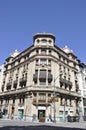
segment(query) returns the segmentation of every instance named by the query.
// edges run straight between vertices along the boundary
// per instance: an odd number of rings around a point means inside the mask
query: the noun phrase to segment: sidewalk
[[[77,128],[81,128],[86,129],[86,121],[82,121],[84,122],[62,122],[50,123],[45,123],[46,125],[55,126],[64,127]]]
[[[18,120],[4,119],[0,119],[0,120],[4,122],[4,121],[7,122],[14,122],[11,124],[16,124],[14,123],[18,124],[17,123],[21,124],[22,123],[24,125],[28,125],[26,126],[33,125],[31,126],[35,125],[33,126],[37,125],[41,125],[52,126],[61,127],[65,127],[69,128],[67,127],[72,128],[81,128],[86,130],[86,121],[78,122],[55,122],[57,123],[49,122],[30,122],[27,120]]]

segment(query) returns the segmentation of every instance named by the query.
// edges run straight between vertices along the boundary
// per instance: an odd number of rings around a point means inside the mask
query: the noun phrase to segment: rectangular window
[[[38,70],[35,70],[35,73],[38,77]]]
[[[36,65],[40,64],[39,63],[39,60],[37,58],[36,60]]]
[[[86,99],[84,97],[83,101],[83,105],[86,106]]]
[[[47,64],[47,60],[45,59],[40,59],[40,64],[45,64],[43,65]]]
[[[40,78],[45,79],[46,79],[46,70],[40,70]]]
[[[43,45],[46,45],[47,42],[46,39],[42,39],[41,42]]]
[[[61,109],[59,112],[59,115],[63,115],[63,111]]]
[[[39,81],[41,86],[42,85],[46,85],[46,70],[40,70]]]
[[[46,95],[44,94],[39,94],[39,98],[37,99],[42,100],[46,100]]]
[[[48,65],[51,65],[51,60],[49,59],[48,61]]]
[[[48,70],[48,83],[51,83],[53,78],[51,72],[51,70]]]
[[[65,115],[68,115],[68,111],[65,111]]]
[[[15,99],[13,99],[13,103],[15,104]]]
[[[46,81],[42,81],[41,79],[40,84],[41,85],[46,85]]]
[[[62,103],[63,98],[61,96],[60,101],[60,105],[63,105],[63,101]]]
[[[38,70],[35,70],[35,74],[33,76],[33,80],[35,84],[37,84],[38,78]]]
[[[3,100],[1,100],[1,104],[3,104]]]

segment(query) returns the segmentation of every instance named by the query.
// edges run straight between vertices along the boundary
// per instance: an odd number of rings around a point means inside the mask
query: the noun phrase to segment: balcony
[[[63,94],[69,95],[74,97],[77,96],[75,97],[80,97],[81,94],[79,93],[82,91],[75,92],[77,91],[73,91],[67,90],[63,88],[56,87],[57,92]]]
[[[18,96],[20,94],[25,93],[23,94],[28,93],[30,93],[30,89],[27,87],[24,87],[16,89],[16,92],[15,90],[7,91],[2,92],[4,93],[0,92],[0,96],[3,96],[1,97],[6,96],[8,96],[6,97],[13,95],[17,94],[15,95]]]
[[[53,78],[52,74],[48,74],[48,82],[50,83],[51,82]]]
[[[20,81],[20,86],[24,86],[22,85],[26,86],[26,84],[27,78],[25,77],[23,78],[21,78]]]
[[[40,104],[45,104],[46,103],[46,99],[39,99],[38,102]]]
[[[70,81],[68,81],[68,85],[71,86],[72,86],[72,82]]]
[[[55,101],[58,102],[58,97],[53,98],[55,97],[53,96],[54,97],[49,97],[48,100],[49,103],[51,103]]]
[[[72,82],[68,80],[61,78],[60,77],[60,82],[70,86],[72,86]]]
[[[48,101],[45,100],[47,99],[38,99],[37,101],[37,98],[34,98],[32,103],[35,105],[49,105],[51,103]]]
[[[48,91],[53,92],[53,86],[49,85],[51,86],[40,85],[42,86],[34,86],[36,85],[32,86],[31,85],[30,90],[35,91]]]
[[[62,78],[60,78],[60,82],[62,83],[66,83],[66,80]]]

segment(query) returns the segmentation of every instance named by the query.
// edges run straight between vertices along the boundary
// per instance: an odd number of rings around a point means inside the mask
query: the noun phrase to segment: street
[[[69,123],[68,122],[64,123],[65,122],[61,123],[63,122],[53,123],[44,123],[30,122],[26,121],[14,120],[0,120],[0,130],[81,130],[86,129],[86,123],[84,122]]]
[[[84,129],[74,128],[75,129],[69,128],[58,127],[50,126],[8,126],[0,128],[2,130],[44,130],[42,129],[49,130],[82,130]]]

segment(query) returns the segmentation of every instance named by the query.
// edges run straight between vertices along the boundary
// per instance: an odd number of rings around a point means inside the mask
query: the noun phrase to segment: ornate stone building
[[[45,33],[38,33],[33,36],[33,45],[28,48],[22,52],[20,54],[17,50],[8,57],[4,65],[3,82],[2,86],[1,87],[0,98],[0,102],[2,110],[2,111],[10,117],[12,116],[15,118],[23,119],[27,120],[48,121],[49,119],[55,120],[53,121],[65,120],[65,117],[69,114],[74,114],[78,113],[78,109],[80,102],[80,90],[79,88],[77,75],[78,69],[78,62],[77,58],[70,49],[66,46],[63,48],[59,48],[59,47],[55,45],[55,36],[51,34]]]
[[[4,67],[3,69],[4,66],[2,64],[0,67],[0,87],[2,86],[3,74],[4,69],[3,71]]]
[[[78,75],[79,79],[79,84],[81,92],[81,104],[80,111],[82,115],[86,116],[86,65],[84,63],[80,62],[79,63],[79,77]],[[85,120],[86,120],[86,119],[85,118]]]

